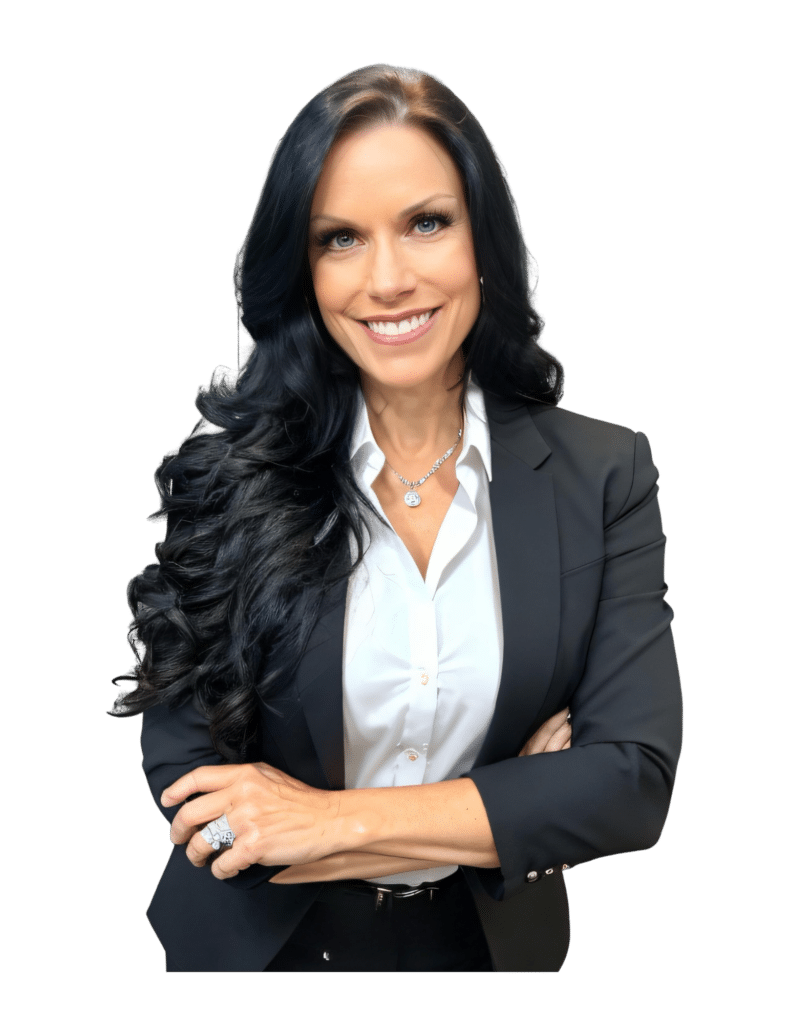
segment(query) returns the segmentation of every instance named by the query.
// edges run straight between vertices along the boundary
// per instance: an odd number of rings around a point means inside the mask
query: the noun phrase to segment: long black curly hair
[[[471,373],[483,389],[520,404],[530,399],[556,405],[562,396],[563,366],[537,344],[544,323],[532,307],[526,251],[513,198],[492,146],[472,113],[442,82],[420,71],[379,64],[356,70],[321,91],[300,111],[278,145],[234,272],[237,303],[255,346],[234,384],[216,376],[195,400],[203,419],[219,429],[206,434],[199,423],[174,454],[166,455],[154,475],[162,507],[148,518],[167,517],[166,539],[155,546],[157,561],[131,580],[126,591],[133,618],[128,637],[137,661],[132,674],[114,677],[137,682],[137,689],[119,694],[109,714],[124,718],[165,702],[172,710],[195,696],[209,721],[213,746],[228,760],[242,760],[256,740],[258,706],[286,688],[304,651],[325,594],[359,565],[364,549],[362,506],[382,519],[354,481],[349,455],[360,378],[358,368],[328,333],[318,312],[307,255],[309,210],[322,167],[333,144],[349,134],[380,124],[405,125],[430,133],[454,159],[464,185],[478,267],[485,283],[486,302],[462,346],[465,366],[459,399],[462,409]],[[349,562],[349,530],[356,540],[357,560]]]

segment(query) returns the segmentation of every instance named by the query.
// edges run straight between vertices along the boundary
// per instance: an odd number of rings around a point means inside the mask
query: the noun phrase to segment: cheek
[[[346,297],[347,291],[331,281],[332,275],[314,274],[313,281],[314,292],[323,324],[328,333],[334,340],[347,354],[351,354],[352,347],[346,333],[346,325],[342,322],[343,312],[346,307]]]
[[[314,265],[312,269],[312,279],[315,296],[320,308],[325,315],[344,309],[348,288],[344,283],[344,274],[337,272],[341,269],[328,262],[320,259]]]
[[[315,297],[320,309],[323,313],[332,307],[333,297],[333,290],[326,274],[319,272],[314,272],[313,277],[313,285]]]
[[[471,249],[461,243],[445,254],[436,262],[436,270],[437,280],[449,294],[458,297],[464,297],[465,293],[473,294],[477,285],[477,273],[475,261]]]

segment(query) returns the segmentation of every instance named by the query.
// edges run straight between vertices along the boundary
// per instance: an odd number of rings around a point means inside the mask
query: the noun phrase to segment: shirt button
[[[414,761],[418,759],[420,755],[414,748],[409,748],[404,751],[405,754],[410,761]]]

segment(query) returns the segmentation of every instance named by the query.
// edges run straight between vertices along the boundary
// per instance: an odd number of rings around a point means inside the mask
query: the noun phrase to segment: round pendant
[[[410,490],[405,494],[404,499],[406,504],[411,507],[415,507],[421,503],[421,497],[417,492]]]

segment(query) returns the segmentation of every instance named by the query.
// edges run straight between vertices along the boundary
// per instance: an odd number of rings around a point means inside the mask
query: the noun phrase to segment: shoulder
[[[633,457],[638,432],[626,426],[586,415],[534,399],[508,400],[494,392],[487,392],[485,401],[490,433],[493,438],[509,444],[509,439],[528,451],[535,468],[551,453],[555,462],[568,459],[589,464],[609,464],[612,460],[623,462]]]
[[[530,400],[525,410],[531,417],[537,428],[553,451],[562,451],[588,459],[630,459],[633,455],[637,432],[627,426],[591,417],[560,406],[553,406]]]
[[[641,492],[652,487],[658,475],[652,461],[649,442],[645,434],[624,425],[596,418],[558,406],[531,401],[525,409],[552,453],[545,464],[561,486],[577,491],[581,488],[597,492],[603,504],[605,521],[609,521],[625,507],[637,483]]]

